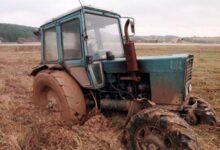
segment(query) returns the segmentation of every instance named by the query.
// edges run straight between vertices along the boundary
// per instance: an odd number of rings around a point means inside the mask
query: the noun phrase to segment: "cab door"
[[[81,17],[78,13],[78,15],[72,16],[63,20],[59,22],[59,29],[60,45],[59,50],[63,66],[67,69],[67,70],[76,80],[82,87],[87,87],[87,88],[91,87],[91,84],[88,75],[87,70],[84,65],[84,53],[83,49],[84,49],[83,45],[82,28],[82,24]]]

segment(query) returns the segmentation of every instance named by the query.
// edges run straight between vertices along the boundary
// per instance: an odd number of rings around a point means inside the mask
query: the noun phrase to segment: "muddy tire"
[[[33,99],[34,103],[44,109],[46,109],[52,111],[56,111],[60,112],[60,115],[61,119],[68,123],[75,123],[73,124],[79,123],[82,118],[86,113],[86,106],[84,97],[80,87],[77,82],[73,79],[64,71],[42,71],[35,76],[34,81],[33,88],[34,92]]]
[[[217,124],[218,119],[216,114],[214,110],[210,104],[208,102],[201,98],[195,96],[191,96],[189,100],[189,106],[197,102],[197,106],[193,112],[194,115],[192,115],[190,116],[195,116],[194,119],[191,117],[189,117],[190,115],[186,116],[185,119],[188,123],[192,125],[203,124],[213,125],[213,126]]]
[[[126,128],[125,133],[125,144],[128,150],[140,150],[145,149],[154,150],[166,150],[170,149],[177,150],[195,150],[199,149],[196,137],[193,131],[190,127],[185,121],[175,114],[165,110],[153,108],[151,109],[146,109],[141,111],[132,117]]]

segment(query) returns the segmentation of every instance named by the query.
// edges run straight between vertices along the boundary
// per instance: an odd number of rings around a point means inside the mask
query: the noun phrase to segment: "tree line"
[[[27,39],[37,39],[36,37],[33,33],[33,32],[35,29],[36,28],[26,26],[11,24],[0,23],[0,39],[3,40],[5,41],[3,42],[18,42],[16,41],[20,38]]]

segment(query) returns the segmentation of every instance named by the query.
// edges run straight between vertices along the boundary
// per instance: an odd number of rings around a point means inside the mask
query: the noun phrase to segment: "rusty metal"
[[[138,82],[141,80],[141,77],[135,76],[122,76],[124,77],[120,77],[120,80],[135,81]]]
[[[103,99],[100,101],[100,105],[101,109],[116,110],[120,111],[124,111],[128,112],[127,115],[124,125],[125,126],[127,125],[130,120],[131,117],[139,111],[143,109],[148,107],[152,107],[156,105],[155,103],[146,99],[142,99],[128,100],[117,100],[107,99]]]
[[[100,105],[101,109],[116,110],[124,111],[128,111],[130,106],[131,102],[130,100],[115,100],[107,99],[103,99],[100,101]]]
[[[140,110],[150,106],[151,107],[156,105],[156,104],[146,99],[142,99],[126,100],[120,100],[116,99],[118,100],[112,99],[101,99],[100,101],[100,105],[101,109],[115,110],[122,111],[127,111],[128,113],[128,115],[132,113],[128,111],[131,111],[136,112]],[[91,105],[91,102],[89,102],[89,105]]]
[[[133,112],[136,112],[149,106],[151,106],[151,107],[156,105],[155,103],[146,99],[142,99],[126,100],[120,100],[116,99],[118,100],[112,99],[101,99],[100,101],[100,105],[101,109],[114,110],[123,111],[127,111],[129,115],[129,111],[133,110]],[[89,105],[91,105],[91,101],[87,100],[86,103]],[[93,102],[92,104],[94,104]],[[139,107],[140,106],[142,107]]]
[[[135,49],[134,43],[132,40],[131,42],[129,38],[128,27],[130,22],[129,19],[128,19],[125,25],[124,32],[125,32],[125,36],[126,40],[124,45],[125,55],[127,66],[128,71],[131,72],[135,72],[139,70],[136,54]]]

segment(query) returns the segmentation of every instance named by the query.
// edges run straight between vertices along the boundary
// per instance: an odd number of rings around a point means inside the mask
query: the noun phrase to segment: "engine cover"
[[[187,73],[187,68],[191,67],[192,69],[192,62],[191,62],[190,67],[187,61],[188,59],[192,60],[192,55],[186,54],[176,54],[178,55],[156,56],[142,57],[138,57],[139,71],[138,73],[149,75],[150,91],[151,98],[154,102],[158,104],[173,105],[180,105],[185,100],[186,94],[190,94],[184,90],[186,90],[186,86],[190,84],[191,82],[191,77],[189,81],[189,79],[188,75],[193,73],[188,71]],[[114,60],[107,60],[102,62],[104,74],[119,74],[128,73],[127,71],[126,62],[124,58],[118,58]]]

